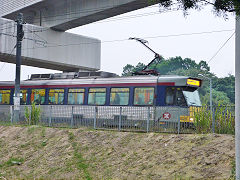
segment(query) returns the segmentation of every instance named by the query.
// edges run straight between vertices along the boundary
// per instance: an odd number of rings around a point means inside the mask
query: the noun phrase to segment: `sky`
[[[86,25],[69,30],[68,32],[96,38],[102,41],[101,48],[101,70],[116,73],[121,75],[123,68],[126,64],[130,64],[135,65],[139,62],[147,64],[154,58],[154,54],[138,42],[129,39],[129,37],[135,37],[142,38],[148,41],[149,46],[165,58],[180,56],[183,58],[190,58],[194,60],[198,63],[202,60],[209,62],[210,67],[210,71],[220,77],[224,77],[235,73],[234,69],[235,53],[235,36],[233,35],[235,27],[235,16],[231,14],[228,15],[228,19],[216,16],[212,11],[212,7],[208,6],[201,11],[195,10],[191,10],[187,16],[184,16],[183,11],[170,10],[166,12],[159,12],[159,7],[157,5],[145,8]],[[0,63],[0,80],[15,80],[15,64]],[[25,66],[22,66],[22,70],[21,79],[27,79],[31,74],[42,73],[53,73],[58,71],[44,69]],[[232,38],[228,40],[231,36]]]

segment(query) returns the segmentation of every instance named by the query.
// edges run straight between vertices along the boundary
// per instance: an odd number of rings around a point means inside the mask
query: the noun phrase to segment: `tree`
[[[134,70],[134,72],[140,71],[143,70],[143,69],[146,65],[140,62],[136,65],[136,66]]]
[[[182,59],[182,57],[178,56],[174,57],[172,57],[168,59],[161,58],[161,60],[157,62],[153,62],[150,66],[149,69],[153,69],[163,75],[170,74],[174,74],[170,72],[172,72],[179,75],[187,75],[185,71],[184,70],[192,70],[188,72],[194,71],[194,69],[198,70],[197,73],[206,74],[209,72],[210,68],[206,62],[207,61],[200,61],[200,63],[198,64],[193,60],[189,58]],[[123,72],[122,75],[124,76],[128,76],[137,71],[142,71],[145,66],[146,65],[140,62],[135,66],[128,64],[123,68]],[[193,76],[193,74],[188,74],[189,76]],[[196,75],[198,74],[194,73],[195,76],[198,76]],[[179,73],[181,73],[181,74],[177,74]],[[182,72],[179,71],[181,71],[182,69]]]
[[[200,69],[204,71],[210,71],[210,68],[206,62],[207,61],[203,61],[203,60],[199,62],[198,67],[199,65],[198,69]]]
[[[134,69],[134,66],[129,64],[127,64],[127,65],[123,67],[123,71],[122,76],[130,76],[132,73]]]
[[[146,65],[140,62],[135,66],[137,67],[132,66],[134,65],[127,64],[127,65],[123,67],[123,71],[122,76],[131,76],[132,74],[133,73],[139,71],[141,71]]]
[[[201,74],[207,77],[212,79],[213,85],[213,104],[216,105],[220,104],[224,105],[228,104],[234,104],[235,100],[235,94],[234,90],[235,84],[235,78],[232,74],[227,77],[221,78],[216,77],[213,73],[210,72],[210,68],[206,61],[201,61],[197,63],[193,60],[189,58],[182,59],[182,57],[178,56],[177,57],[173,57],[166,60],[163,58],[158,62],[154,62],[148,69],[153,69],[157,71],[162,75],[177,75],[193,77],[197,77],[203,79],[203,83],[199,91],[200,97],[203,104],[209,104],[209,96],[210,92],[209,85],[209,81],[198,74]],[[141,71],[145,66],[144,64],[140,62],[135,66],[128,64],[123,68],[122,76],[128,76],[132,75],[132,73],[137,71]]]
[[[182,8],[184,12],[184,14],[187,14],[187,11],[190,9],[200,9],[204,6],[209,4],[213,6],[214,11],[219,15],[224,15],[224,16],[229,12],[233,12],[237,14],[238,16],[240,13],[240,4],[239,0],[217,0],[213,1],[209,0],[177,0],[178,3],[179,1],[180,7],[178,8]],[[176,0],[148,0],[152,3],[159,3],[159,5],[165,8],[169,8],[175,4]]]
[[[213,96],[212,98],[213,102],[213,106],[224,105],[231,105],[230,100],[227,96],[227,94],[225,92],[219,91],[213,89],[212,94],[213,92]],[[201,101],[203,105],[209,105],[210,97],[209,93],[206,93],[204,97],[203,95],[201,98]],[[209,92],[209,87],[208,90]]]
[[[182,67],[183,66],[182,68],[186,70],[189,69],[194,68],[198,68],[198,64],[197,66],[196,62],[189,58],[185,58],[183,61]]]
[[[221,78],[217,78],[213,83],[213,88],[219,91],[225,92],[227,96],[230,100],[233,105],[235,102],[235,77],[233,75],[229,75],[228,77]]]

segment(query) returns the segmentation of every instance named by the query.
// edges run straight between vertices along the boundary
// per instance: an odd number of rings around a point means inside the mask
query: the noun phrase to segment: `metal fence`
[[[20,121],[15,123],[14,116],[13,106],[0,106],[0,123],[29,124],[37,124],[52,127],[68,127],[72,128],[87,127],[97,129],[107,129],[123,131],[159,132],[178,133],[192,133],[197,131],[225,133],[224,128],[235,128],[229,126],[234,126],[233,122],[234,118],[234,112],[232,108],[226,107],[214,107],[212,113],[208,107],[195,108],[167,107],[137,107],[121,106],[123,107],[115,106],[91,106],[54,105],[41,106],[21,106],[20,111]],[[41,111],[37,111],[38,107]]]

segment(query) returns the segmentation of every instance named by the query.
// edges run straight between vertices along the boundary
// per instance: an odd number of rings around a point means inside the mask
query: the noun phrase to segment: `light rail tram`
[[[169,122],[177,122],[177,117],[180,117],[181,122],[188,123],[193,123],[194,119],[189,110],[193,107],[201,106],[198,90],[202,83],[201,79],[193,78],[184,76],[162,75],[155,76],[153,75],[145,75],[124,77],[120,77],[115,74],[100,71],[98,72],[84,72],[68,73],[46,74],[33,74],[30,79],[21,82],[20,105],[30,105],[34,103],[43,106],[48,105],[67,106],[65,105],[80,106],[90,106],[105,107],[110,109],[114,107],[132,108],[136,108],[140,107],[144,108],[151,107],[151,109],[155,108],[154,113],[151,117],[151,120],[158,121],[162,124]],[[0,84],[0,108],[9,105],[13,105],[14,89],[14,82],[6,81],[2,81]],[[127,110],[124,115],[126,119],[130,115]],[[180,115],[178,109],[182,109]]]

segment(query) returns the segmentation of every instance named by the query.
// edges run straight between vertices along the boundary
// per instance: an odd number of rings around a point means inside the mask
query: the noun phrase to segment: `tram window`
[[[45,89],[32,89],[31,98],[31,103],[42,104],[46,103],[45,102]]]
[[[154,94],[154,88],[152,87],[144,87],[142,88],[135,88],[134,97],[134,105],[151,105],[153,104]]]
[[[177,88],[176,91],[176,105],[179,106],[187,106],[187,103],[186,102],[181,88]]]
[[[166,100],[166,105],[174,105],[174,100],[175,88],[171,87],[168,87],[166,90],[166,98],[165,102]]]
[[[27,90],[20,90],[20,104],[25,105],[27,104],[27,99],[28,95]]]
[[[0,90],[0,104],[10,104],[10,96],[11,90]]]
[[[183,106],[187,106],[182,90],[182,88],[170,87],[169,86],[166,90],[166,100],[165,98],[166,105],[170,105]]]
[[[83,104],[84,102],[84,95],[85,89],[69,89],[68,92],[68,104]]]
[[[104,105],[106,101],[106,88],[91,88],[89,89],[88,98],[88,104],[91,105]]]
[[[49,92],[49,104],[63,104],[64,102],[64,89],[50,89]]]
[[[110,101],[110,105],[128,105],[129,101],[129,88],[111,88]]]

